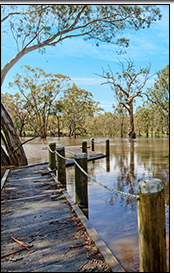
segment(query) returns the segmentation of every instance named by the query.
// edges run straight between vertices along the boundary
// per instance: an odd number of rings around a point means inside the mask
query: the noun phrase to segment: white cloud
[[[85,86],[94,85],[100,85],[103,81],[103,79],[99,78],[95,78],[89,77],[91,78],[87,78],[81,77],[83,78],[78,77],[74,77],[72,76],[71,78],[74,82],[75,84],[80,85],[87,85]]]

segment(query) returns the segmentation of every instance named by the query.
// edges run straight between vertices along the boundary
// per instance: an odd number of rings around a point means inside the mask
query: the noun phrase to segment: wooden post
[[[106,139],[105,143],[106,145],[105,149],[106,147],[105,151],[106,149],[106,155],[107,157],[110,156],[109,145],[109,139]]]
[[[57,180],[61,183],[64,188],[66,188],[66,166],[65,159],[61,158],[57,153]],[[59,146],[61,147],[57,147],[56,150],[61,156],[65,157],[65,150],[63,146]]]
[[[55,157],[56,159],[55,155],[55,151],[53,154],[49,149],[49,166],[52,170],[55,169],[54,173],[56,174],[56,162]],[[56,143],[50,143],[49,146],[49,148],[53,151],[57,150],[56,149]]]
[[[141,198],[137,201],[138,217],[138,221],[139,243],[139,254],[140,272],[167,272],[166,247],[166,237],[165,214],[164,191],[161,179],[152,178],[154,179],[149,179],[139,182],[138,187],[138,194]]]
[[[83,141],[82,144],[82,153],[86,153],[87,155],[87,141]]]
[[[87,181],[87,177],[79,168],[75,163],[75,192],[76,202],[81,209],[89,208],[88,207],[88,192]],[[77,153],[74,157],[78,164],[82,167],[85,172],[87,172],[87,154],[85,153]]]
[[[91,138],[91,151],[94,151],[94,138]]]

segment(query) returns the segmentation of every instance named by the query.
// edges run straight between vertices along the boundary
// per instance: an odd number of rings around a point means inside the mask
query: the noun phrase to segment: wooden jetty
[[[92,161],[103,158],[107,157],[107,155],[102,153],[97,153],[93,151],[89,150],[87,150],[87,161]],[[65,146],[65,152],[66,156],[73,155],[78,154],[76,153],[81,153],[82,151],[82,147],[80,146]],[[69,157],[66,161],[66,167],[72,166],[74,165],[74,161],[73,158],[75,157]]]
[[[48,163],[44,163],[7,170],[1,182],[1,272],[81,272],[85,271],[104,272],[123,272],[125,271],[116,258],[97,233],[88,220],[76,204],[71,199],[66,190],[61,188],[60,184],[53,173],[49,173],[43,176],[49,170]]]

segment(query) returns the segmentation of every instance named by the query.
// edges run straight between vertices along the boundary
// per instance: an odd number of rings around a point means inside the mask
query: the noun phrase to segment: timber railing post
[[[82,153],[87,153],[87,141],[83,141],[82,144]]]
[[[94,138],[91,138],[91,151],[94,151]]]
[[[57,153],[57,180],[61,183],[64,188],[66,188],[66,164],[65,159],[61,158]],[[65,150],[63,146],[59,146],[61,147],[57,147],[56,150],[61,156],[65,157]]]
[[[56,162],[55,157],[56,159],[55,154],[55,152],[51,152],[51,151],[55,151],[56,149],[56,143],[50,143],[49,146],[50,150],[49,151],[49,166],[52,170],[55,169],[54,173],[56,174]]]
[[[140,272],[167,272],[166,247],[166,237],[165,214],[164,191],[161,179],[152,178],[154,179],[149,179],[139,182],[137,195],[138,194],[140,198],[137,202],[138,216],[138,221],[139,243],[139,254]]]
[[[84,210],[88,209],[88,192],[87,181],[87,177],[79,168],[75,163],[75,196],[77,205],[85,212]],[[87,154],[85,153],[77,153],[74,158],[76,161],[82,168],[86,173],[87,171]],[[87,214],[86,212],[85,214]]]
[[[106,155],[107,157],[110,156],[109,145],[109,139],[106,139],[105,143],[106,145],[105,149],[106,151]]]

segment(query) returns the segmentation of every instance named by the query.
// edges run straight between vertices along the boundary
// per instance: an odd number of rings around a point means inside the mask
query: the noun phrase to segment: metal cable
[[[137,200],[140,199],[139,195],[132,194],[123,192],[118,190],[116,190],[105,185],[99,182],[88,174],[89,173],[86,173],[84,169],[79,165],[77,161],[73,158],[73,160],[76,165],[87,177],[95,182],[101,186],[107,189],[116,193],[118,193],[124,196],[137,199]],[[50,152],[54,153],[54,152],[63,159],[65,160],[69,160],[68,159],[64,157],[55,150],[56,151],[52,151],[50,148],[49,146],[49,148]]]

